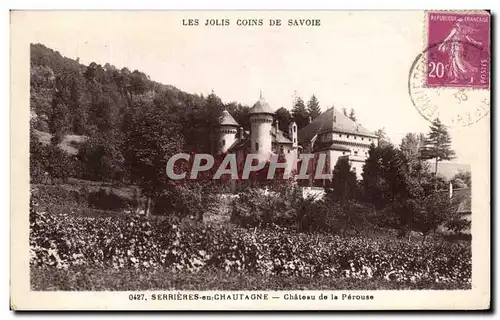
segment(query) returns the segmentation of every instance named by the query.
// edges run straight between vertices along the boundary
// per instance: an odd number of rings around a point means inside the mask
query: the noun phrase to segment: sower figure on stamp
[[[471,84],[474,80],[474,73],[478,71],[478,69],[465,59],[465,44],[468,43],[478,46],[483,44],[482,43],[473,39],[470,35],[478,31],[478,30],[464,24],[462,19],[458,19],[448,35],[444,40],[442,44],[439,45],[438,49],[442,52],[448,52],[450,61],[450,67],[449,76],[452,77],[452,83],[456,83],[460,80],[470,80]]]

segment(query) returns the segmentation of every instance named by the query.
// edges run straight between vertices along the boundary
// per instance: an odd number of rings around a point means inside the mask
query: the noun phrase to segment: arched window
[[[293,131],[295,134],[296,130],[296,126],[293,126]]]

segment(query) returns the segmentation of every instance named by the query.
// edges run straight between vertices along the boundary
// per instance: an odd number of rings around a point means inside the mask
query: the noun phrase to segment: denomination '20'
[[[447,69],[443,63],[441,62],[436,63],[434,62],[430,62],[428,65],[429,69],[429,73],[428,76],[433,78],[438,77],[436,78],[441,78],[444,76],[445,70],[446,69]]]

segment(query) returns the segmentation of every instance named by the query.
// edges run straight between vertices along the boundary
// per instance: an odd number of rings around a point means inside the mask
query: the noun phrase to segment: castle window
[[[339,137],[342,137],[342,134],[339,134]]]
[[[226,142],[224,138],[222,141],[222,145],[225,146],[226,144]]]
[[[296,143],[296,138],[293,138],[293,143]]]
[[[357,139],[356,135],[355,137],[354,135],[354,139]]]
[[[259,145],[257,141],[255,144],[255,150],[258,151],[259,151]]]
[[[349,135],[347,135],[347,138],[349,138]]]
[[[288,148],[288,153],[290,153],[290,150]]]
[[[373,139],[369,139],[370,143],[372,140]]]
[[[363,140],[364,140],[363,136],[362,139]]]
[[[295,134],[296,130],[296,126],[293,126],[293,131]]]
[[[342,155],[345,155],[345,151],[344,152],[343,150]]]
[[[336,116],[334,116],[333,121],[334,122],[336,122]]]
[[[354,155],[358,156],[356,155],[358,155],[358,151],[356,151],[358,150],[354,151]]]

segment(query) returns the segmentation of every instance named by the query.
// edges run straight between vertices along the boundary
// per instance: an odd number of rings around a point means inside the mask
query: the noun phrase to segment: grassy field
[[[134,269],[116,270],[111,269],[75,268],[64,270],[31,268],[31,289],[37,291],[112,291],[135,290],[266,290],[416,290],[420,289],[437,290],[468,289],[463,287],[457,288],[456,284],[434,283],[412,283],[404,284],[381,280],[336,279],[332,277],[326,278],[311,278],[292,276],[266,276],[243,273],[229,273],[219,270],[196,273],[181,272],[175,273],[165,270],[158,270],[146,272]]]

